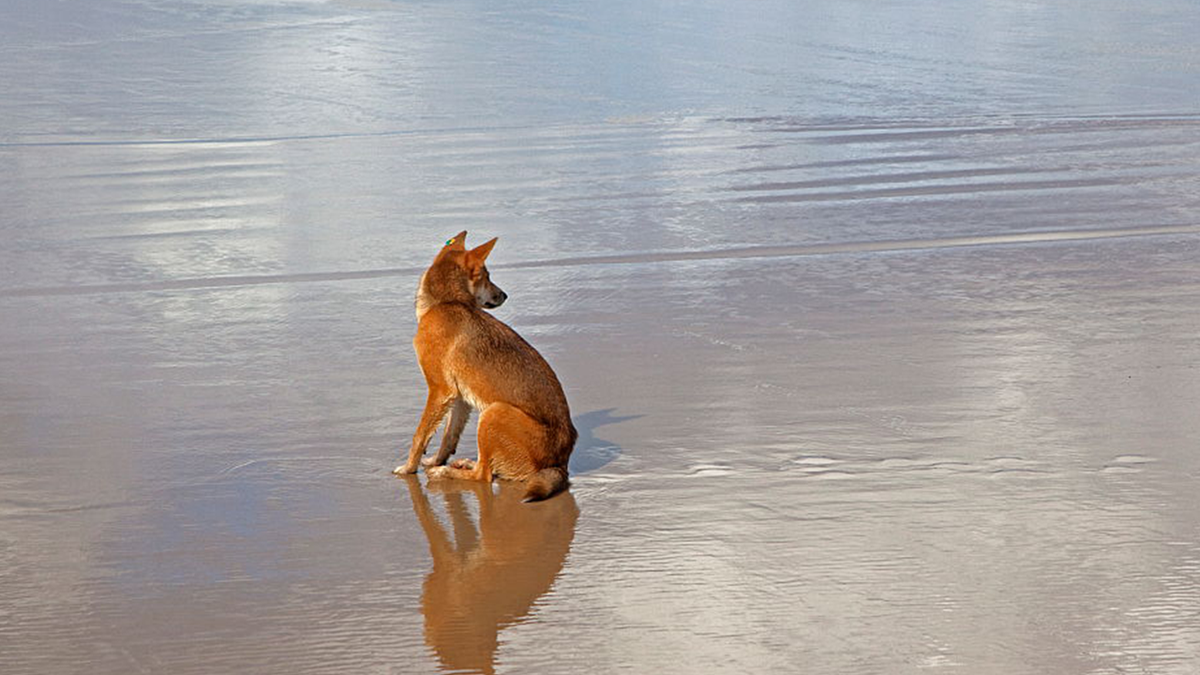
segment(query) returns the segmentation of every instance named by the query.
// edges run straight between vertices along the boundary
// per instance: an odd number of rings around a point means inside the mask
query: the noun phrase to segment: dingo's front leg
[[[421,458],[431,438],[455,399],[449,392],[437,391],[431,389],[428,396],[426,405],[413,439],[407,462],[393,471],[396,475],[416,473]]]
[[[470,406],[463,398],[456,398],[452,403],[449,419],[440,444],[438,452],[432,457],[428,457],[421,460],[423,466],[428,467],[444,465],[450,456],[455,453],[459,440],[469,418],[471,410]]]

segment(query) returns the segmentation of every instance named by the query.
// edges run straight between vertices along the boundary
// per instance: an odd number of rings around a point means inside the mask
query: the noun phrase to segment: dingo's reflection
[[[417,478],[410,476],[406,478],[413,507],[429,543],[434,566],[423,585],[422,608],[425,620],[425,639],[446,669],[493,674],[499,629],[523,621],[535,601],[549,590],[563,565],[572,542],[579,510],[569,491],[541,503],[522,503],[521,485],[508,485],[501,480],[499,494],[493,494],[492,486],[471,481],[444,482],[437,487],[444,492],[447,510],[454,536],[451,540],[432,508]],[[478,532],[468,511],[463,492],[472,492],[479,503]]]

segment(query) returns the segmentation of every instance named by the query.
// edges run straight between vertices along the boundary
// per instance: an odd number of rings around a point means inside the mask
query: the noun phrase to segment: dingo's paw
[[[417,472],[417,467],[406,464],[396,467],[392,472],[393,474],[398,475],[413,474]]]
[[[449,469],[444,466],[435,466],[426,468],[426,475],[431,478],[439,478],[447,476]]]
[[[431,467],[438,466],[445,462],[439,462],[436,456],[432,456],[430,457],[426,457],[421,459],[421,465],[427,468]]]
[[[467,470],[473,470],[476,464],[474,460],[468,459],[458,459],[451,462],[450,466],[458,469]]]

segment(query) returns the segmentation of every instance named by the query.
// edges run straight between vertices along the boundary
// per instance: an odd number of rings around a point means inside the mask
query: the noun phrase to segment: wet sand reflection
[[[579,510],[569,491],[549,500],[533,504],[522,504],[520,487],[500,482],[496,493],[490,485],[448,480],[433,483],[430,488],[443,493],[453,538],[448,533],[435,514],[426,493],[416,476],[405,476],[415,513],[429,542],[433,566],[424,584],[422,599],[426,644],[434,651],[443,667],[457,672],[494,673],[499,630],[526,620],[533,604],[549,590],[562,568],[574,537]],[[464,493],[473,493],[478,505],[478,528],[472,517]]]

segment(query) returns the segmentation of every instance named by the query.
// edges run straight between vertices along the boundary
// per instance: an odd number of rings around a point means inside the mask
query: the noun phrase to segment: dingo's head
[[[420,317],[431,306],[440,302],[461,302],[489,309],[498,307],[507,299],[507,295],[491,281],[485,262],[496,242],[496,237],[469,251],[464,244],[467,232],[463,231],[446,241],[434,262],[422,277],[417,294],[417,312]]]

